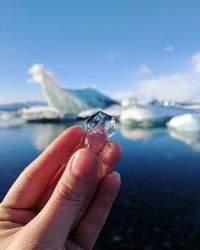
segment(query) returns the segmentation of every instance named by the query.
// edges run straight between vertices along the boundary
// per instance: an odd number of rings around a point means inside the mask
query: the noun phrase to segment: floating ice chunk
[[[196,114],[198,113],[194,114],[188,114],[177,116],[173,118],[167,123],[167,127],[171,128],[172,129],[184,131],[189,131],[187,132],[194,131],[200,131],[200,114]]]
[[[183,109],[174,108],[170,108],[159,106],[154,106],[148,105],[144,106],[140,105],[136,105],[124,110],[121,115],[120,118],[121,123],[127,125],[131,125],[135,126],[136,125],[148,127],[149,126],[156,126],[165,125],[166,122],[172,117],[186,113],[187,111]]]
[[[85,123],[86,134],[85,143],[85,147],[89,149],[96,154],[97,154],[101,151],[103,147],[110,137],[114,134],[116,126],[116,122],[115,118],[101,111],[100,111],[88,118]]]
[[[117,105],[113,105],[109,107],[104,109],[103,111],[108,114],[112,116],[114,116],[118,118],[120,117],[122,111],[122,107],[123,106],[119,105],[115,104]]]

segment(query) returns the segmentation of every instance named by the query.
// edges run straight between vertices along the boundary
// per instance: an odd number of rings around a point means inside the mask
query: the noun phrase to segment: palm
[[[34,242],[31,235],[40,227],[42,232],[40,237],[44,238],[48,235],[48,249],[59,249],[58,246],[60,243],[55,241],[54,237],[49,237],[54,229],[56,229],[56,223],[51,223],[50,226],[44,222],[51,219],[55,222],[59,221],[62,210],[62,205],[59,213],[51,213],[52,209],[55,205],[52,201],[58,188],[60,180],[62,180],[64,172],[68,171],[65,166],[70,164],[72,154],[78,149],[77,145],[81,147],[80,143],[81,139],[84,135],[83,131],[78,127],[72,127],[65,132],[60,136],[44,151],[42,155],[35,160],[19,177],[6,196],[0,207],[0,240],[5,248],[10,245],[9,239],[12,238],[12,242],[16,242],[21,245],[24,240],[26,244],[23,249],[28,249],[27,245],[32,244],[28,241]],[[94,223],[94,218],[100,215],[94,214],[94,210],[99,211],[98,207],[100,206],[103,199],[112,184],[117,183],[116,176],[109,175],[113,167],[120,156],[120,149],[116,143],[109,143],[109,148],[103,151],[98,160],[98,167],[93,177],[89,177],[91,183],[90,190],[84,198],[79,206],[76,213],[70,210],[68,214],[62,218],[67,220],[66,230],[65,235],[57,235],[64,238],[66,249],[73,249],[76,245],[80,245],[88,249],[92,248],[100,229],[94,229],[98,231],[96,236],[92,238],[87,235],[87,231],[90,232],[91,222]],[[96,196],[95,194],[101,179],[107,175],[101,185],[102,187]],[[73,231],[73,241],[68,239],[68,234]],[[106,210],[109,210],[111,204],[108,202]],[[113,200],[117,189],[113,192]],[[87,237],[90,242],[84,242]],[[95,196],[96,197],[91,205],[91,201]],[[63,242],[59,247],[63,249]],[[114,186],[119,186],[119,182]],[[74,220],[69,222],[69,218]],[[58,232],[61,230],[59,226]],[[100,228],[103,226],[99,224]],[[27,237],[27,239],[22,238]],[[43,245],[47,243],[42,243]],[[16,249],[10,248],[7,249]]]

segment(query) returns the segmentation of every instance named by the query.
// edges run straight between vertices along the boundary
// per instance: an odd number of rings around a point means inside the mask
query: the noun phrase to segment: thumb
[[[69,162],[50,199],[46,205],[40,213],[35,217],[36,229],[38,235],[43,238],[48,239],[48,246],[52,240],[52,244],[56,242],[64,243],[70,231],[72,225],[92,185],[97,174],[97,168],[95,158],[89,150],[85,149],[80,149],[73,155]]]

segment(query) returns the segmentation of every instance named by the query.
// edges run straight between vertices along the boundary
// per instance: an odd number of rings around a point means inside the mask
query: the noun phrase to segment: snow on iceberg
[[[183,109],[173,108],[174,107],[169,108],[169,107],[158,106],[146,105],[147,106],[140,105],[136,105],[129,108],[123,110],[120,117],[120,122],[123,124],[131,126],[140,126],[149,127],[165,125],[166,122],[171,118],[175,116],[183,114],[187,112]]]
[[[167,123],[167,127],[171,129],[182,131],[191,132],[196,131],[200,131],[200,113],[195,113],[193,114],[186,114],[178,116],[177,116],[173,118]]]
[[[47,70],[42,65],[34,64],[29,71],[31,77],[31,82],[35,82],[41,84],[43,91],[49,105],[55,108],[59,111],[63,113],[72,113],[77,114],[82,111],[94,108],[105,108],[109,106],[118,103],[110,98],[104,95],[95,89],[93,88],[86,88],[74,90],[61,88],[57,82],[57,81],[51,72]]]

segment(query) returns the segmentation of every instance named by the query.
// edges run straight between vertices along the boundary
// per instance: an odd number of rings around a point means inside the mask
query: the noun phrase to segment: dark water
[[[130,130],[123,128],[119,128],[113,138],[121,143],[123,150],[123,156],[118,166],[118,170],[121,174],[123,183],[121,191],[117,200],[114,205],[111,213],[105,227],[100,236],[96,246],[96,250],[103,249],[134,249],[138,250],[183,249],[193,250],[200,249],[200,142],[198,134],[194,134],[186,135],[168,131],[164,128],[147,130],[141,129],[134,129]],[[27,124],[25,125],[9,128],[0,129],[0,199],[2,199],[10,186],[19,174],[51,141],[70,124]]]

